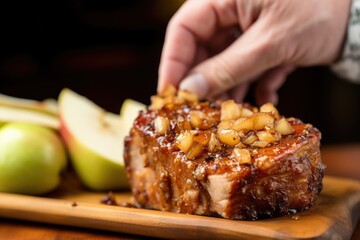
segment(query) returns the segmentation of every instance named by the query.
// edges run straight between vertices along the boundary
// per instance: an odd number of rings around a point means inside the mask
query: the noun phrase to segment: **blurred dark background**
[[[0,92],[13,96],[41,100],[47,98],[56,98],[63,87],[67,87],[87,97],[105,109],[117,113],[124,99],[131,98],[148,104],[150,96],[156,93],[157,71],[167,22],[183,1],[179,0],[144,0],[122,1],[110,0],[106,1],[88,0],[65,0],[61,1],[9,1],[1,4],[0,11],[1,40],[0,49]],[[292,74],[280,92],[280,103],[278,107],[281,113],[287,116],[295,116],[318,127],[323,133],[323,144],[360,142],[360,112],[360,86],[337,78],[327,67],[315,67],[313,68],[301,69]],[[246,100],[253,101],[251,92]]]

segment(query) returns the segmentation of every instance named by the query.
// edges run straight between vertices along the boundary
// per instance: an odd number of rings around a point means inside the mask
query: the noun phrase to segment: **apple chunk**
[[[129,187],[125,171],[123,155],[124,139],[127,133],[124,130],[122,121],[119,115],[107,112],[88,99],[68,89],[65,89],[60,92],[59,102],[60,132],[68,148],[75,171],[84,185],[90,189],[104,191],[125,188]]]

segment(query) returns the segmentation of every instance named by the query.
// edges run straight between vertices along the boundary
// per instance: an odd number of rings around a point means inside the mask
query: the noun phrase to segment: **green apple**
[[[123,121],[126,134],[127,132],[128,134],[133,125],[134,120],[136,119],[139,114],[139,112],[146,109],[146,105],[143,104],[137,101],[130,99],[126,99],[123,103],[120,112],[120,116]]]
[[[22,122],[33,123],[39,125],[40,125],[54,129],[59,129],[59,125],[60,125],[58,118],[54,115],[50,115],[42,112],[35,111],[27,109],[16,108],[8,106],[1,106],[0,104],[0,125],[2,125],[11,122]]]
[[[42,101],[33,100],[31,99],[19,98],[6,95],[2,94],[0,94],[0,106],[29,110],[32,110],[38,112],[42,112],[42,113],[56,116],[57,114],[57,103],[55,99],[46,99]]]
[[[59,96],[59,107],[60,131],[71,157],[71,161],[77,174],[84,185],[90,189],[94,190],[103,191],[128,188],[128,183],[126,175],[123,156],[124,140],[127,133],[123,123],[119,115],[108,112],[88,99],[68,89],[63,89]]]
[[[37,195],[44,194],[55,189],[60,184],[60,173],[66,166],[66,152],[60,137],[51,129],[38,125],[27,123],[7,123],[0,130],[0,191],[13,193]]]

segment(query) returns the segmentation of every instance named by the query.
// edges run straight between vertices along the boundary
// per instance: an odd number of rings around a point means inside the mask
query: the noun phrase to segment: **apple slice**
[[[55,116],[44,113],[31,110],[27,109],[16,108],[5,106],[1,106],[0,104],[0,125],[10,122],[20,122],[31,123],[47,127],[58,130],[60,124],[58,118]]]
[[[60,131],[66,145],[67,145],[75,171],[84,185],[90,189],[103,191],[119,189],[128,187],[128,183],[125,170],[123,155],[124,140],[126,133],[124,129],[124,125],[119,115],[107,112],[88,99],[68,89],[63,89],[59,96],[59,105]]]
[[[146,105],[143,104],[137,101],[130,99],[126,99],[123,103],[120,112],[120,116],[123,121],[126,134],[129,134],[130,130],[132,127],[134,121],[137,117],[138,116],[140,111],[146,109]]]
[[[30,99],[20,98],[10,96],[2,94],[0,94],[0,106],[3,106],[17,108],[23,109],[32,110],[49,114],[53,115],[57,115],[57,103],[55,99],[46,99],[42,101],[38,101]]]

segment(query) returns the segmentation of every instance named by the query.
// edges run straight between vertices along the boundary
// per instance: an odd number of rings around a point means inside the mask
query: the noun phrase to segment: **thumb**
[[[256,22],[242,35],[226,49],[217,55],[202,62],[191,70],[189,75],[180,83],[180,89],[185,89],[198,94],[200,98],[207,98],[217,95],[230,89],[239,84],[248,82],[267,70],[273,68],[281,63],[280,53],[277,46],[276,39],[271,32],[267,31],[267,27],[260,22]]]

